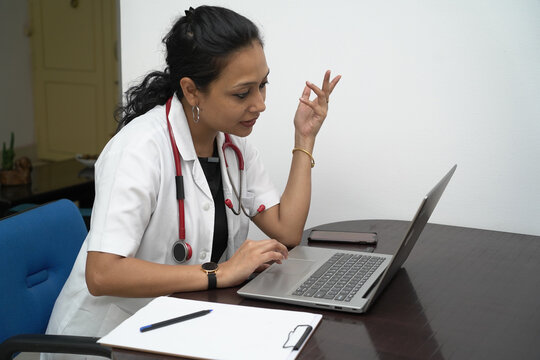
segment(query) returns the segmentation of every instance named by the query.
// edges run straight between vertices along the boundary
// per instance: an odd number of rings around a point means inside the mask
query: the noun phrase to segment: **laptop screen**
[[[372,301],[379,296],[408,257],[429,219],[458,165],[454,165],[450,170],[424,198],[421,203],[401,244],[386,271],[382,274],[381,279],[375,287],[364,296],[368,298],[372,291],[377,291],[371,300]]]

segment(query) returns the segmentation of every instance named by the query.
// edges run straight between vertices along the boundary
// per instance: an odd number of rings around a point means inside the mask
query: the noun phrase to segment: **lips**
[[[243,126],[247,127],[251,127],[255,125],[257,118],[255,118],[253,119],[248,121],[244,121],[240,122]]]

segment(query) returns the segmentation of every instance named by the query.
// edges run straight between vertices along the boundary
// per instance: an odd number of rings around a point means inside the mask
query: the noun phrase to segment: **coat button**
[[[208,211],[210,209],[210,205],[209,203],[205,203],[203,206],[203,210],[206,211]]]
[[[200,260],[205,260],[207,256],[207,252],[205,251],[201,251],[200,254]]]

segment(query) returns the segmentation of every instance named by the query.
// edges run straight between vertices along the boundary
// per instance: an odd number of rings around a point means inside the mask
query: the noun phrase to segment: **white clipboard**
[[[97,342],[112,347],[200,359],[295,359],[322,319],[322,315],[312,313],[271,309],[189,300],[170,297],[157,297]],[[140,332],[141,327],[184,315],[207,309],[213,309],[210,314],[150,331]],[[305,331],[310,326],[312,331]]]

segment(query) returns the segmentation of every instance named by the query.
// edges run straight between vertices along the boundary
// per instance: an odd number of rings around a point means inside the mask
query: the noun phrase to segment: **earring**
[[[192,113],[193,121],[196,123],[200,122],[199,121],[199,110],[198,106],[194,105],[196,106],[192,106]],[[195,113],[195,109],[196,111],[196,116]]]

